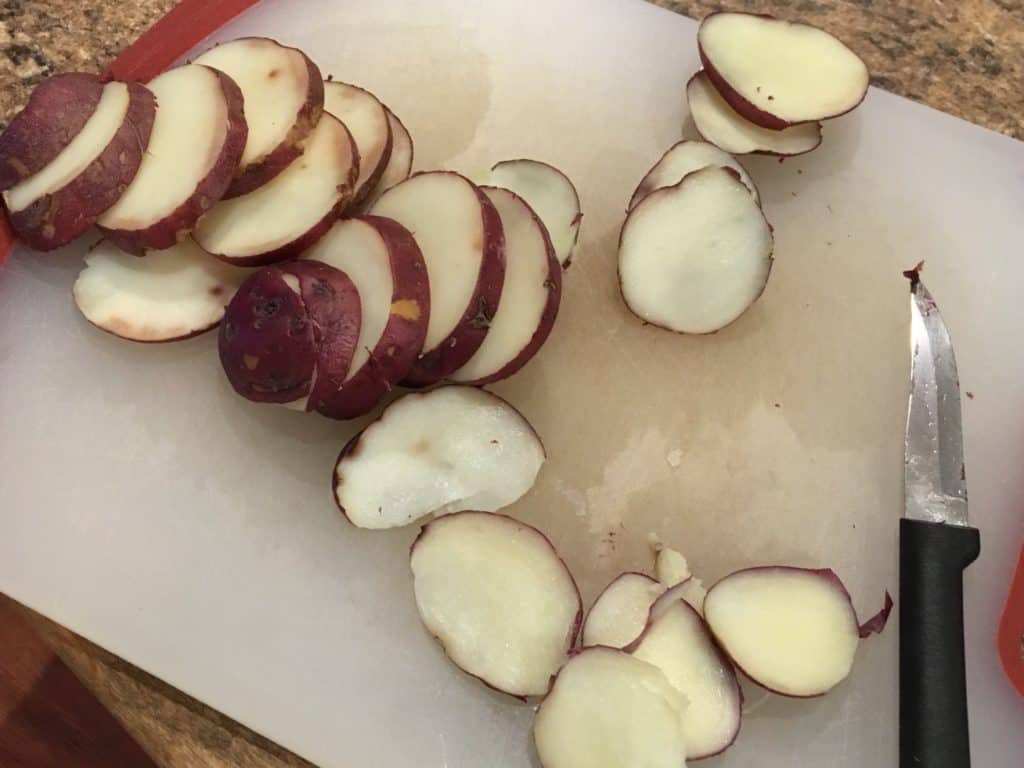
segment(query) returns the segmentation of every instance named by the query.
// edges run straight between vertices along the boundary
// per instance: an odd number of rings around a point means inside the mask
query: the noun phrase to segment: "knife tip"
[[[920,274],[925,265],[925,261],[923,260],[917,263],[913,268],[902,272],[902,275],[910,281],[910,289],[911,293],[916,293],[917,289],[921,282],[920,279]]]

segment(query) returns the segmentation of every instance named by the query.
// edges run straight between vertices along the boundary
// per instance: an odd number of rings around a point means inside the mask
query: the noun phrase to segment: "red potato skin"
[[[335,391],[345,379],[355,352],[361,324],[361,308],[359,294],[353,282],[344,272],[317,261],[299,261],[280,266],[281,273],[294,275],[299,281],[302,300],[313,328],[314,342],[317,349],[317,375],[310,394],[307,410],[313,410],[313,404],[327,393]]]
[[[462,317],[454,330],[432,350],[419,356],[403,383],[407,387],[416,388],[429,386],[442,380],[466,363],[482,344],[501,297],[505,270],[504,236],[501,220],[496,209],[487,197],[474,185],[474,189],[481,206],[484,242],[480,271],[475,291]]]
[[[306,397],[310,393],[317,360],[317,349],[313,323],[302,299],[284,280],[284,273],[274,266],[254,273],[242,284],[229,304],[220,327],[218,345],[221,364],[233,389],[243,397],[254,402],[287,403]]]
[[[353,157],[353,162],[349,170],[349,175],[346,181],[339,189],[343,195],[332,209],[328,211],[318,223],[294,240],[278,248],[266,252],[245,257],[235,257],[210,251],[213,256],[223,261],[237,266],[250,267],[266,266],[295,258],[311,247],[326,234],[337,218],[341,216],[350,205],[359,171],[359,159],[358,152],[351,134],[341,121],[338,121],[345,130]]]
[[[691,139],[683,139],[667,149],[650,168],[641,180],[630,199],[626,211],[627,213],[635,207],[641,199],[656,189],[653,182],[649,180],[655,169],[659,167],[667,155],[682,144],[692,143]],[[748,178],[750,182],[754,187],[753,191],[757,200],[760,200],[760,192],[750,177],[748,172]],[[717,146],[708,139],[704,139],[707,143]],[[746,185],[742,178],[740,180]]]
[[[366,215],[359,218],[375,227],[388,247],[394,287],[391,312],[381,337],[365,364],[337,389],[317,399],[315,406],[319,413],[335,419],[351,419],[366,414],[375,407],[382,397],[407,375],[421,350],[426,333],[430,309],[430,295],[426,266],[416,241],[406,229],[393,220],[377,216]]]
[[[191,230],[202,215],[220,200],[231,180],[232,174],[238,163],[246,142],[248,131],[244,116],[243,97],[236,83],[228,76],[216,70],[211,69],[219,79],[227,107],[227,128],[219,156],[190,197],[179,205],[170,215],[146,228],[137,230],[118,230],[99,227],[106,237],[127,252],[142,256],[147,249],[166,249],[178,242],[182,236]]]
[[[129,102],[124,121],[104,150],[75,178],[64,187],[41,198],[27,208],[8,214],[15,233],[29,247],[39,251],[49,251],[67,244],[90,228],[101,214],[117,201],[136,175],[148,144],[156,109],[156,99],[146,87],[136,83],[128,83]]]
[[[496,372],[473,381],[463,383],[474,386],[480,386],[508,378],[520,370],[540,349],[548,338],[556,320],[560,304],[562,289],[562,267],[557,258],[547,230],[534,211],[525,200],[510,192],[530,210],[533,219],[543,234],[548,258],[548,272],[545,284],[548,290],[548,297],[538,325],[531,339],[516,356]]]
[[[239,168],[224,195],[225,199],[244,195],[267,183],[280,173],[296,158],[302,154],[302,142],[317,124],[323,111],[324,95],[322,74],[317,65],[299,49],[286,46],[282,46],[298,52],[303,58],[307,67],[308,87],[306,99],[297,116],[294,124],[283,142],[261,159],[243,168]]]
[[[742,721],[742,709],[745,698],[736,672],[738,667],[725,651],[706,622],[695,609],[682,598],[678,598],[678,602],[682,604],[687,611],[693,614],[703,627],[709,638],[721,663],[728,669],[732,671],[732,681],[737,693],[741,716],[737,718],[736,727],[727,743],[715,751],[696,755],[687,755],[685,760],[692,761],[700,760],[721,754],[734,744],[740,732]],[[647,623],[641,633],[637,638],[622,649],[626,653],[632,654],[636,650],[654,622],[653,616],[656,609],[657,600],[651,607]]]
[[[465,510],[435,518],[424,524],[410,547],[410,560],[419,542],[425,538],[431,525],[437,521],[462,515],[486,514],[504,518],[532,532],[542,539],[553,552],[571,581],[577,598],[577,612],[572,623],[566,647],[566,660],[582,651],[575,651],[583,623],[582,597],[575,578],[549,538],[538,529],[502,513],[488,512],[483,513],[470,510]],[[456,668],[493,691],[510,696],[525,703],[530,696],[504,690],[493,685],[484,679],[463,669],[456,664]],[[540,696],[545,697],[550,693],[558,671],[550,677],[547,691]],[[444,649],[444,644],[435,636],[435,638]]]
[[[9,189],[21,181],[37,173],[54,160],[82,129],[97,107],[105,84],[95,75],[83,73],[67,73],[53,76],[45,80],[34,89],[26,105],[12,120],[0,136],[0,191]]]
[[[790,122],[759,108],[735,90],[714,66],[704,49],[700,39],[700,32],[698,29],[698,50],[701,63],[714,87],[736,112],[751,122],[768,129],[779,130],[807,122],[816,122],[841,116],[850,112],[862,103],[867,94],[867,88],[859,101],[848,109],[813,120]],[[776,21],[780,20],[771,14],[749,13],[745,15]],[[701,26],[713,17],[726,11],[716,11],[706,16],[701,23]]]
[[[819,122],[818,141],[813,146],[801,152],[792,153],[786,154],[769,150],[755,150],[744,154],[753,155],[758,155],[776,157],[795,157],[803,155],[815,150],[821,145],[823,138]],[[712,138],[703,134],[698,127],[694,123],[694,127],[698,135],[705,141],[716,146],[718,146]],[[687,81],[687,89],[692,81],[701,74],[704,70],[700,70]],[[733,109],[742,117],[749,119],[737,110],[733,105]],[[781,127],[783,128],[790,127],[788,124]],[[709,80],[711,78],[709,72]]]

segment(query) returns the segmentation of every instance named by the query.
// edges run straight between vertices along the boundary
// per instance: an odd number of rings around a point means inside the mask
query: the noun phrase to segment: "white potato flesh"
[[[217,45],[196,59],[194,63],[208,66],[225,73],[235,81],[242,93],[248,133],[240,164],[243,168],[261,160],[286,141],[309,97],[309,72],[306,59],[300,51],[283,46],[268,38],[244,38]]]
[[[442,514],[464,510],[496,511],[516,501],[531,488],[545,458],[542,443],[524,417],[504,400],[488,392],[473,387],[445,386],[426,393],[409,394],[385,408],[378,420],[370,424],[340,458],[335,471],[335,493],[338,504],[352,523],[363,528],[389,528],[405,525],[432,513]]]
[[[718,13],[706,18],[698,31],[698,42],[709,63],[737,94],[758,109],[789,123],[797,123],[825,119],[844,113],[859,104],[868,88],[869,78],[867,67],[859,57],[838,39],[818,27],[747,13]]]
[[[96,108],[83,127],[54,159],[35,174],[23,180],[2,194],[8,210],[13,213],[25,209],[44,196],[60,190],[80,175],[103,151],[114,137],[124,121],[130,101],[127,85],[120,82],[112,82],[105,85]]]
[[[517,696],[544,695],[553,677],[565,662],[578,628],[581,601],[574,581],[550,542],[538,530],[505,516],[481,512],[463,512],[433,520],[424,529],[412,548],[410,560],[416,601],[422,621],[457,666],[495,689]]]
[[[684,140],[671,147],[642,179],[627,207],[631,209],[645,197],[655,190],[676,184],[688,174],[708,166],[730,167],[739,174],[742,182],[748,187],[755,200],[759,202],[759,194],[755,185],[743,167],[730,155],[707,141],[691,140]]]
[[[481,187],[498,211],[505,237],[505,276],[499,306],[490,322],[484,341],[468,362],[448,378],[456,382],[474,382],[496,373],[517,358],[533,339],[543,321],[550,297],[551,264],[543,225],[521,198],[507,190],[493,187]]]
[[[646,628],[635,644],[628,649],[634,657],[658,667],[674,687],[687,697],[689,704],[681,715],[683,737],[689,759],[698,759],[720,753],[733,742],[740,726],[742,699],[734,667],[717,647],[698,613],[685,602],[675,600]]]
[[[346,380],[351,378],[369,359],[370,351],[375,349],[390,318],[394,286],[389,249],[381,234],[374,226],[360,219],[345,219],[338,222],[302,257],[323,262],[347,274],[355,285],[361,301],[362,320],[356,349]]]
[[[430,290],[430,313],[423,353],[430,353],[456,329],[475,294],[483,262],[483,249],[487,235],[484,231],[483,211],[474,185],[462,176],[447,172],[429,172],[416,175],[386,191],[373,206],[371,214],[393,219],[412,233],[426,263]]]
[[[372,180],[382,161],[386,161],[384,155],[390,136],[390,127],[386,110],[375,96],[364,89],[338,81],[326,81],[324,85],[324,109],[344,123],[351,133],[359,154],[359,175],[356,185],[355,197],[359,199],[367,183]]]
[[[661,595],[652,607],[652,616],[659,615],[665,608],[678,600],[682,599],[703,617],[703,606],[707,592],[701,579],[692,576],[669,588]]]
[[[661,547],[657,552],[655,560],[655,572],[658,579],[665,587],[673,587],[691,578],[692,576],[687,560],[680,552],[668,547]]]
[[[753,680],[769,690],[785,695],[801,697],[821,695],[846,678],[850,672],[859,642],[858,622],[848,596],[832,573],[781,567],[765,567],[745,570],[727,576],[709,589],[704,604],[705,618],[715,637],[734,662]]]
[[[140,230],[165,219],[192,196],[220,157],[228,126],[227,104],[220,79],[214,71],[206,67],[193,64],[170,69],[146,85],[156,98],[157,107],[147,149],[136,175],[121,198],[99,218],[98,223],[105,228],[115,230]]]
[[[216,260],[197,246],[191,238],[186,238],[168,249],[149,251],[142,258],[126,253],[108,241],[102,241],[85,256],[85,266],[74,284],[73,295],[76,304],[85,318],[98,327],[120,337],[141,342],[159,342],[186,338],[213,327],[221,321],[227,304],[248,272]]]
[[[821,142],[821,126],[817,123],[806,123],[779,130],[771,130],[755,124],[737,113],[714,88],[703,70],[693,77],[687,85],[686,92],[691,115],[697,130],[704,139],[731,154],[761,153],[788,156],[803,154],[816,148]]]
[[[728,169],[709,167],[688,175],[680,184],[653,192],[629,213],[620,236],[619,271],[623,296],[631,311],[645,321],[676,332],[700,334],[719,330],[737,319],[762,293],[771,270],[773,242],[771,228],[745,186]]]
[[[570,261],[577,241],[582,214],[579,197],[575,187],[565,174],[547,163],[526,159],[518,159],[499,162],[492,166],[489,184],[510,190],[525,200],[545,225],[560,264],[565,267]]]
[[[598,647],[586,649],[571,659],[561,670],[550,693],[541,704],[535,717],[533,733],[542,768],[680,768],[685,765],[685,748],[681,724],[685,701],[660,670],[619,650]]]
[[[643,574],[628,572],[618,576],[601,592],[588,613],[584,624],[582,638],[584,647],[598,645],[621,649],[638,638],[647,623],[651,607],[665,589],[663,585]]]
[[[385,107],[392,136],[392,149],[387,163],[377,183],[374,194],[380,194],[409,177],[411,171],[414,154],[414,146],[411,136],[401,120]]]
[[[349,180],[357,159],[351,137],[344,125],[331,115],[323,115],[306,142],[304,152],[269,182],[244,195],[220,201],[198,221],[193,235],[202,247],[229,260],[257,257],[294,242],[322,222],[350,193]]]

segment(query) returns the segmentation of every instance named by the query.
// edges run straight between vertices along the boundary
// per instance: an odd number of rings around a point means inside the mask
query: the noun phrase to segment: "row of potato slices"
[[[44,251],[64,245],[95,224],[106,238],[90,251],[74,290],[75,302],[88,320],[107,332],[135,341],[160,342],[188,338],[216,326],[242,281],[250,279],[249,302],[240,294],[221,336],[222,358],[235,389],[250,399],[310,407],[337,417],[358,415],[371,407],[381,393],[402,380],[423,384],[446,378],[482,383],[512,374],[541,346],[554,320],[560,294],[559,262],[568,263],[580,220],[578,194],[565,176],[546,164],[522,160],[496,164],[484,190],[455,173],[423,173],[401,185],[411,171],[414,143],[399,119],[371,93],[350,84],[322,80],[315,64],[302,52],[265,38],[243,38],[217,47],[142,86],[73,73],[46,80],[0,138],[0,188],[19,238]],[[302,284],[308,289],[292,295],[291,334],[285,347],[273,336],[272,303],[255,301],[252,292]],[[299,258],[322,265],[292,264],[284,271],[253,274],[252,267]],[[345,301],[312,301],[309,294],[331,285]]]

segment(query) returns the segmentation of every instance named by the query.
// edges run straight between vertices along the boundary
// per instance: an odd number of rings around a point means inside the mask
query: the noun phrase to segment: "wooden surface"
[[[877,84],[1014,136],[1024,137],[1024,91],[1021,85],[1020,41],[1024,38],[1024,5],[1018,0],[972,0],[956,3],[933,0],[798,2],[790,0],[736,0],[727,7],[771,10],[782,16],[816,21],[841,35],[870,62]],[[242,727],[41,617],[31,616],[30,621],[45,640],[162,768],[209,768],[235,766],[278,768],[309,765]],[[35,83],[42,75],[71,67],[101,69],[121,44],[126,43],[174,2],[157,0],[127,4],[104,0],[82,0],[66,10],[44,0],[13,0],[0,6],[0,44],[4,44],[9,66],[0,67],[4,96],[3,110],[9,114],[25,91],[12,86]],[[696,16],[720,7],[721,3],[656,0],[659,4]],[[970,91],[971,98],[957,100],[956,94]],[[130,765],[110,758],[109,765]]]

